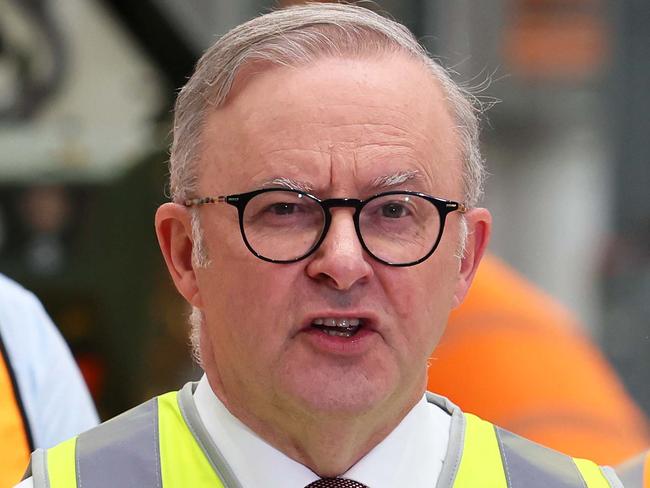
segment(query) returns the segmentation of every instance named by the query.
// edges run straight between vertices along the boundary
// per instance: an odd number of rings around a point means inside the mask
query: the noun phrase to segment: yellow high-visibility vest
[[[240,488],[241,485],[203,426],[192,398],[193,384],[188,384],[179,392],[172,392],[153,399],[87,432],[45,451],[37,450],[32,456],[31,467],[35,488],[106,488],[120,486],[179,488]],[[611,468],[601,468],[590,461],[572,458],[522,438],[469,414],[465,414],[445,398],[428,393],[428,400],[446,410],[452,418],[447,456],[436,488],[617,488],[617,478]]]

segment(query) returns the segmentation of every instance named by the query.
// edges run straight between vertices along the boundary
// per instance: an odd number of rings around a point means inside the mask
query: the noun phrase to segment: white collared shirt
[[[379,444],[341,476],[352,479],[373,488],[392,488],[399,486],[430,488],[436,485],[447,449],[451,419],[449,414],[433,404],[428,403],[424,395],[397,427]],[[204,374],[194,393],[194,399],[200,417],[210,435],[244,488],[302,488],[320,478],[307,467],[295,461],[264,441],[229,412],[213,392]]]

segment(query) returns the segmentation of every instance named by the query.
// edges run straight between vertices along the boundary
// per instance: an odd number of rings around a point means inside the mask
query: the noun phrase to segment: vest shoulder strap
[[[159,460],[158,433],[158,399],[154,398],[96,427],[47,450],[44,455],[48,473],[42,481],[34,477],[35,488],[75,488],[80,485],[95,488],[107,488],[117,486],[136,486],[161,487]]]
[[[178,406],[177,393],[172,392],[153,399],[130,410],[98,426],[46,451],[47,474],[40,480],[34,475],[35,488],[112,488],[116,486],[161,488],[202,487],[224,488],[217,474],[210,464],[184,420]]]
[[[462,453],[453,484],[453,488],[467,488],[479,486],[489,486],[493,488],[508,488],[510,485],[507,480],[503,465],[496,431],[493,425],[471,414],[465,414],[465,430],[462,442]]]
[[[222,472],[209,456],[203,444],[199,444],[196,425],[190,423],[186,415],[180,407],[181,393],[174,392],[159,397],[160,429],[160,453],[163,487],[168,488],[204,487],[217,488],[225,488],[230,486],[223,481],[224,477]]]
[[[476,486],[489,486],[493,488],[545,488],[551,486],[555,488],[616,488],[609,480],[605,473],[593,462],[581,459],[575,459],[509,432],[470,414],[465,414],[465,432],[461,459],[452,488],[468,488]]]

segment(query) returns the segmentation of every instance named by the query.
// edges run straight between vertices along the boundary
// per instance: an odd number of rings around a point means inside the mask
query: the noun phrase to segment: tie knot
[[[369,488],[363,484],[353,480],[344,478],[322,478],[310,484],[304,488]]]

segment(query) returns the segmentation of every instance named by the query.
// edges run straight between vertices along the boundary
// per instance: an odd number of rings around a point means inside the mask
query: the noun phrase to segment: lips
[[[340,359],[346,358],[355,360],[365,356],[372,348],[377,347],[382,338],[382,334],[380,330],[380,318],[371,310],[351,309],[345,310],[321,309],[304,317],[303,325],[295,337],[304,342],[312,351],[328,356],[332,355]]]

